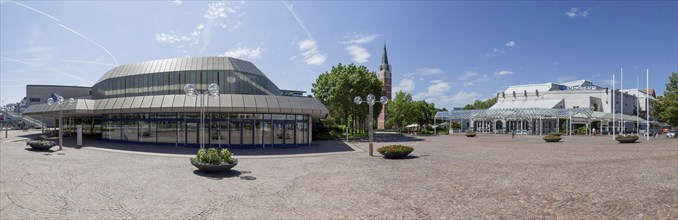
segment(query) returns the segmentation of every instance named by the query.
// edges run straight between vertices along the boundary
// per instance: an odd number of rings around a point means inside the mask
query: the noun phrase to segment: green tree
[[[659,120],[672,126],[678,126],[678,73],[672,72],[671,76],[669,77],[669,81],[666,85],[666,90],[662,96],[658,97],[656,101],[653,102],[652,111],[655,116],[659,118]]]
[[[382,94],[382,84],[377,78],[375,72],[369,70],[364,66],[357,66],[353,64],[345,65],[340,64],[333,66],[329,72],[322,73],[313,84],[311,91],[318,100],[326,106],[330,112],[331,117],[347,125],[351,124],[352,133],[365,120],[368,113],[368,107],[366,104],[356,105],[353,101],[354,96],[359,96],[365,99],[368,94],[374,94],[377,100]],[[378,103],[374,105],[373,114],[374,119],[376,119],[383,106]]]
[[[483,109],[488,109],[494,105],[497,101],[497,98],[495,97],[493,98],[491,98],[484,101],[479,100],[475,100],[473,104],[468,104],[462,109],[466,110]]]
[[[419,124],[421,129],[427,124],[432,124],[434,121],[434,117],[437,111],[434,104],[432,103],[426,103],[428,102],[421,100],[423,101],[417,101],[412,103],[412,110],[413,108],[412,116],[413,122]]]
[[[387,106],[387,112],[389,116],[386,122],[387,125],[395,129],[398,129],[401,134],[403,129],[407,125],[412,122],[413,117],[411,117],[413,111],[412,106],[413,100],[410,94],[401,91],[397,92],[395,97]]]

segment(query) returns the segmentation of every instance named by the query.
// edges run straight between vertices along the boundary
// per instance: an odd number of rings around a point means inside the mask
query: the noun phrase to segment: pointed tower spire
[[[392,84],[391,73],[391,65],[388,64],[388,60],[387,55],[386,46],[384,43],[384,51],[382,57],[382,62],[379,67],[378,78],[383,84],[383,88],[382,92],[384,96],[386,96],[390,101],[392,98],[392,87],[391,82]],[[382,108],[381,112],[379,115],[377,122],[377,129],[383,129],[387,128],[385,123],[388,118],[385,108]]]
[[[384,51],[382,57],[382,64],[384,64],[388,65],[387,51],[386,46],[384,43]]]

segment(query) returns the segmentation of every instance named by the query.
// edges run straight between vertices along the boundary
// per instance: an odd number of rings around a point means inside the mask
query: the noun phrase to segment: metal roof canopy
[[[564,118],[583,119],[595,121],[612,121],[613,117],[613,113],[596,112],[589,108],[575,108],[557,109],[535,108],[505,108],[501,109],[464,110],[457,110],[437,112],[434,119],[450,120],[455,119],[509,119],[513,118],[522,119],[535,119],[540,118],[544,119],[553,118]],[[615,115],[615,120],[633,121],[646,122],[644,119],[631,115],[623,115],[619,113]]]

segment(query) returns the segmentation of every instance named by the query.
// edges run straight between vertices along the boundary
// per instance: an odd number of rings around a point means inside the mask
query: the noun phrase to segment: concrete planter
[[[616,140],[620,143],[632,143],[636,142],[639,138],[636,136],[633,136],[629,137],[616,137]]]
[[[199,163],[194,160],[195,159],[191,159],[191,164],[193,165],[201,171],[208,172],[223,172],[227,171],[231,169],[237,165],[237,163],[229,164],[227,163],[218,165]]]
[[[559,136],[546,136],[542,139],[545,140],[547,142],[559,142],[562,138]]]
[[[29,140],[26,145],[27,145],[36,150],[39,150],[46,151],[55,146],[57,144],[53,141],[49,141],[33,140]]]

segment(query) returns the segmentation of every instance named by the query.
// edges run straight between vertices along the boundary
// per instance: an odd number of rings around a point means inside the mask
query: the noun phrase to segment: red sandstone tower
[[[383,93],[391,102],[392,98],[392,87],[391,70],[391,66],[388,63],[386,47],[384,44],[384,51],[382,57],[382,62],[379,68],[378,76],[379,80],[383,83]],[[385,123],[388,117],[386,113],[386,109],[382,108],[381,112],[378,117],[377,124],[377,129],[385,129],[386,127]]]

